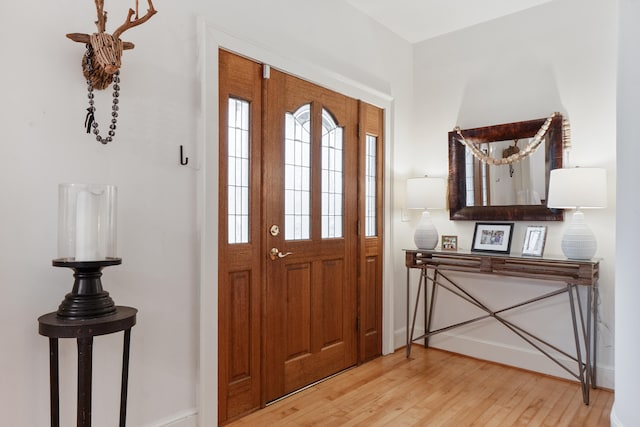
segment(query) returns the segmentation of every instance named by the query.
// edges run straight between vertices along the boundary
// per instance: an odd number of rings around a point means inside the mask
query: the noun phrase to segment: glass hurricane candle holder
[[[86,184],[59,184],[58,258],[79,261],[96,261],[117,258],[116,251],[116,233],[117,187],[110,185]]]
[[[59,184],[58,258],[53,260],[53,266],[70,268],[74,270],[74,285],[71,293],[67,293],[56,314],[61,318],[77,319],[92,318],[115,313],[115,305],[108,292],[103,290],[101,281],[102,269],[108,266],[121,264],[121,259],[117,257],[116,244],[116,230],[117,188],[112,185],[82,184]]]

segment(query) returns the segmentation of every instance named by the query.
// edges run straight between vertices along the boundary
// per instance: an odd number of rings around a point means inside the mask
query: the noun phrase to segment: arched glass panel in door
[[[285,226],[284,234],[286,240],[304,240],[310,238],[311,218],[310,204],[311,200],[311,106],[307,103],[294,112],[285,114],[285,167],[284,176],[285,184],[284,205]],[[339,238],[343,236],[343,131],[329,111],[322,109],[322,135],[320,143],[321,163],[321,181],[320,185],[321,207],[321,238]]]
[[[285,208],[284,217],[285,215],[284,234],[286,240],[304,240],[310,238],[310,199],[311,185],[310,181],[311,171],[311,111],[310,104],[306,104],[294,112],[285,114],[285,165],[284,176],[285,186],[284,190]]]
[[[321,186],[322,206],[322,213],[321,218],[322,222],[322,238],[338,238],[343,237],[343,129],[339,127],[329,111],[323,109],[322,114],[322,141],[321,145],[322,165],[322,182]]]

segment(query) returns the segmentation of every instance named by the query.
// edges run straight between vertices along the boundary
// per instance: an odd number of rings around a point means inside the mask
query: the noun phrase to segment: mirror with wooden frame
[[[524,149],[534,138],[547,119],[543,118],[539,119],[470,129],[454,130],[448,133],[449,155],[449,175],[448,179],[450,220],[490,220],[563,221],[563,210],[546,208],[546,199],[548,192],[550,170],[562,167],[563,139],[563,124],[562,115],[555,113],[541,144],[534,153],[511,164],[488,164],[477,159],[461,140],[461,133],[467,143],[472,143],[481,152],[490,157],[497,158],[505,158]]]

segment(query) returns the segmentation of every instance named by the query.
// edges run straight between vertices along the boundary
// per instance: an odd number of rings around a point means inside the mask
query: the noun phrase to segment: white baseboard
[[[610,414],[610,423],[611,427],[624,427],[622,423],[620,421],[617,416],[616,411],[615,400]]]
[[[574,377],[532,347],[521,347],[509,346],[499,342],[484,341],[475,337],[444,332],[431,338],[430,343],[431,347],[449,351],[473,357],[544,374],[576,381]],[[596,380],[599,387],[614,389],[614,369],[610,366],[596,366]],[[405,347],[406,334],[405,329],[395,331],[394,338],[395,348]],[[565,363],[570,369],[575,362],[561,355],[557,358]],[[424,334],[416,328],[414,337]]]
[[[186,410],[166,418],[147,425],[145,427],[198,427],[198,413],[197,409],[189,409],[191,410]]]

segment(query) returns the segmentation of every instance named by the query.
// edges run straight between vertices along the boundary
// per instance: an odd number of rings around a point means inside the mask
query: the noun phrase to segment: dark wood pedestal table
[[[115,312],[103,316],[85,319],[66,319],[59,316],[56,311],[39,317],[39,334],[49,338],[50,352],[50,387],[51,409],[51,427],[59,427],[59,383],[58,360],[58,338],[76,338],[78,350],[77,422],[77,427],[91,427],[92,355],[93,337],[124,331],[124,337],[119,427],[124,427],[126,423],[126,408],[131,328],[135,325],[137,309],[123,306],[115,306]]]

